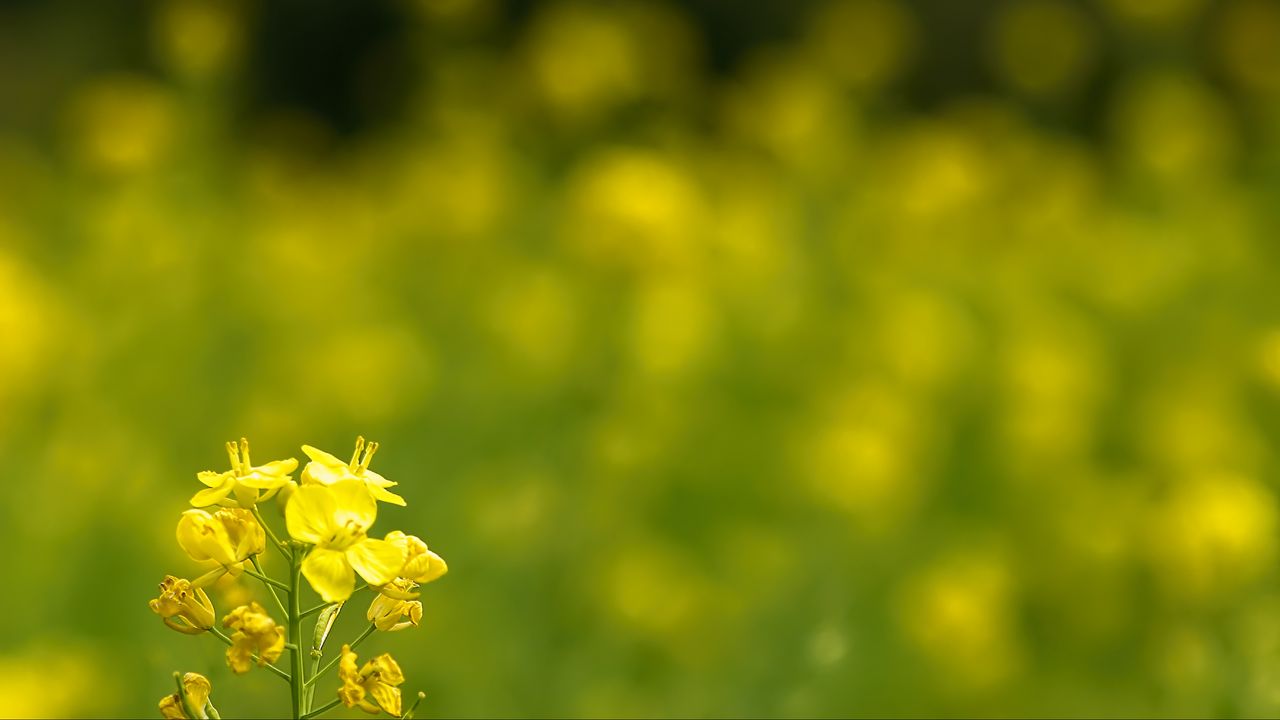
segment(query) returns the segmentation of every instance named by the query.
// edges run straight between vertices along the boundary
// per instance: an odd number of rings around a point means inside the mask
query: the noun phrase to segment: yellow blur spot
[[[521,268],[512,278],[499,284],[489,305],[488,312],[490,326],[510,357],[516,361],[515,365],[543,375],[554,375],[565,368],[572,358],[578,321],[576,307],[567,285],[567,278],[551,269],[537,268]]]
[[[130,75],[117,75],[100,78],[74,96],[67,111],[71,135],[70,143],[78,158],[96,169],[113,172],[127,172],[145,169],[159,160],[173,139],[175,120],[171,97],[161,86],[143,77]]]
[[[234,4],[209,0],[170,0],[160,6],[154,21],[153,33],[161,57],[180,74],[199,77],[212,74],[226,67],[239,54],[243,38],[239,19],[234,16]]]
[[[1276,499],[1267,488],[1251,478],[1233,474],[1206,474],[1178,482],[1163,501],[1154,507],[1147,522],[1147,542],[1151,560],[1163,586],[1170,595],[1188,600],[1201,600],[1232,595],[1244,584],[1256,579],[1269,570],[1275,559],[1277,520]]]
[[[916,416],[917,409],[886,387],[867,384],[848,393],[821,423],[802,442],[802,461],[814,498],[851,514],[864,529],[877,533],[894,528],[913,510],[919,498],[931,447],[921,419]]]
[[[715,330],[714,311],[703,292],[688,283],[665,282],[644,287],[637,296],[631,330],[631,349],[641,371],[646,375],[663,377],[677,375],[694,368],[708,353],[713,343]]]
[[[1078,3],[1061,0],[1034,0],[1007,5],[997,17],[989,50],[996,69],[1014,88],[1033,95],[1058,95],[1076,88],[1095,59],[1095,32]]]
[[[1103,0],[1102,4],[1112,17],[1135,27],[1155,29],[1181,27],[1186,25],[1197,16],[1206,3],[1205,0]]]
[[[980,691],[995,688],[1011,679],[1020,670],[1021,654],[1013,626],[1015,607],[1012,578],[1002,560],[993,555],[974,553],[950,557],[910,577],[900,590],[896,609],[900,626],[907,639],[934,664],[940,673],[939,685],[961,691]]]
[[[1201,182],[1223,169],[1235,152],[1233,140],[1236,134],[1222,101],[1211,89],[1193,78],[1176,74],[1162,73],[1135,77],[1123,85],[1112,108],[1112,121],[1118,152],[1142,175],[1165,181]]]
[[[874,89],[896,78],[910,59],[916,40],[913,19],[899,0],[837,0],[819,6],[809,20],[806,45],[819,64],[828,69],[848,85],[862,89]]]
[[[635,149],[612,149],[590,158],[574,173],[569,182],[567,228],[568,240],[586,256],[604,265],[646,271],[684,267],[694,262],[700,248],[695,244],[703,221],[704,203],[699,186],[676,162],[654,152]]]

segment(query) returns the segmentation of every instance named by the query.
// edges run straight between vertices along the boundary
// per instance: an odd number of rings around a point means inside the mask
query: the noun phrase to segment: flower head
[[[203,471],[197,474],[198,479],[207,487],[194,495],[189,502],[196,507],[204,507],[212,505],[237,505],[243,508],[250,508],[261,500],[268,499],[289,482],[289,476],[297,467],[297,460],[292,458],[270,462],[256,467],[251,465],[248,440],[242,437],[240,443],[228,442],[226,446],[232,469],[224,472]]]
[[[338,671],[342,685],[337,692],[345,707],[359,707],[366,712],[375,714],[381,709],[396,717],[401,715],[401,692],[398,686],[404,682],[404,676],[398,664],[389,654],[383,654],[368,661],[357,669],[357,656],[348,645],[343,645]],[[368,696],[372,697],[377,704],[369,703]]]
[[[160,593],[159,597],[148,602],[153,612],[161,616],[166,626],[186,634],[198,634],[206,631],[213,626],[215,618],[214,609],[208,596],[203,589],[193,586],[189,580],[167,575],[159,585]]]
[[[252,653],[258,653],[258,666],[275,662],[283,652],[285,645],[285,630],[275,622],[256,601],[246,605],[237,607],[223,619],[223,625],[233,630],[231,637],[232,644],[226,651],[227,662],[232,671],[238,674],[245,674],[251,669]]]
[[[375,499],[401,506],[406,506],[404,499],[386,489],[398,484],[367,468],[379,445],[375,442],[366,443],[363,437],[357,437],[354,454],[348,463],[328,453],[308,445],[302,445],[302,451],[312,460],[304,467],[301,478],[303,485],[310,484],[331,485],[347,480],[358,480],[364,483],[370,493]]]
[[[177,541],[184,551],[195,561],[216,563],[235,575],[239,574],[247,558],[265,551],[265,532],[248,510],[237,508],[221,508],[212,513],[201,509],[189,509],[182,514],[176,530]]]
[[[376,503],[361,481],[348,479],[329,485],[301,485],[293,493],[286,508],[286,523],[290,536],[299,541],[314,545],[302,564],[302,573],[326,603],[345,601],[354,589],[356,572],[371,585],[383,585],[394,579],[402,568],[406,558],[406,550],[403,545],[367,537],[367,531],[376,518]]]
[[[367,611],[367,618],[379,630],[388,632],[397,631],[420,624],[423,611],[421,601],[407,599],[405,596],[412,596],[415,585],[413,581],[402,578],[398,578],[382,588],[393,588],[396,594],[381,592],[375,596]],[[407,620],[400,619],[407,616]]]
[[[189,672],[184,675],[181,681],[183,691],[186,695],[191,707],[195,709],[197,718],[201,720],[208,717],[206,710],[211,692],[211,684],[207,678],[197,673]],[[189,714],[182,701],[182,697],[177,692],[161,698],[159,702],[159,709],[163,718],[175,720],[195,720]]]

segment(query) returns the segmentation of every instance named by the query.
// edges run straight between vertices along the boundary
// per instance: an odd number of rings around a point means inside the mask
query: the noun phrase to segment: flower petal
[[[286,526],[291,537],[302,542],[317,544],[332,533],[333,519],[337,507],[333,495],[326,486],[299,486],[292,494],[286,506]]]
[[[219,473],[211,471],[200,471],[197,475],[198,480],[205,485],[212,488],[221,486],[232,473],[228,472]]]
[[[339,466],[346,466],[347,463],[328,453],[317,448],[307,445],[303,445],[301,449],[313,462],[332,467]]]
[[[230,493],[234,486],[234,482],[228,482],[219,487],[211,487],[203,489],[195,494],[189,501],[192,506],[201,508],[215,505],[227,497]]]
[[[381,487],[371,484],[366,486],[372,497],[378,500],[403,507],[406,506],[406,501],[401,497]]]
[[[392,487],[399,483],[387,479],[374,471],[366,469],[361,475],[364,480],[372,486],[383,488]]]
[[[383,585],[396,578],[405,561],[404,549],[400,545],[382,540],[366,538],[347,549],[346,556],[352,567],[371,585]]]
[[[398,717],[401,713],[401,693],[400,689],[380,682],[371,683],[367,688],[368,692],[382,709],[393,716]]]
[[[377,508],[376,503],[363,482],[358,480],[346,480],[327,487],[336,506],[339,517],[335,519],[334,525],[344,526],[350,521],[354,521],[362,530],[366,530],[375,523]]]
[[[302,562],[302,572],[312,586],[326,603],[346,601],[354,590],[355,582],[353,570],[346,557],[342,552],[320,548],[315,548]]]
[[[288,458],[288,459],[269,462],[263,465],[252,468],[255,472],[266,475],[272,475],[281,476],[288,475],[296,470],[299,462],[294,458]]]

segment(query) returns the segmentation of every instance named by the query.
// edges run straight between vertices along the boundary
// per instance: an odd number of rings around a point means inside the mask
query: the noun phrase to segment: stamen
[[[372,458],[380,445],[376,442],[370,442],[367,447],[365,454],[360,464],[359,469],[361,471],[367,470],[368,467]]]
[[[228,441],[226,445],[231,464],[232,470],[236,472],[237,475],[240,474],[240,470],[239,451],[235,443]]]
[[[246,438],[242,437],[240,440],[240,444],[242,456],[243,468],[245,473],[248,473],[252,467],[249,452],[249,444]]]
[[[361,454],[361,452],[365,445],[365,440],[362,436],[358,436],[356,442],[355,451],[349,464],[349,468],[354,472],[357,468]]]

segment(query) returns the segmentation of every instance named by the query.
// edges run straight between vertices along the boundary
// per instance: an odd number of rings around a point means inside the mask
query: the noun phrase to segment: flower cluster
[[[294,718],[315,717],[337,704],[408,718],[416,706],[403,710],[400,686],[405,678],[396,660],[384,652],[358,668],[354,648],[376,631],[393,632],[420,625],[423,615],[419,587],[445,575],[448,565],[418,537],[395,529],[381,538],[369,536],[381,502],[405,506],[405,499],[388,489],[398,485],[368,468],[379,444],[359,438],[349,463],[307,444],[301,448],[309,459],[296,482],[291,478],[299,463],[293,458],[252,465],[247,439],[226,445],[231,468],[224,472],[203,471],[196,476],[205,487],[189,500],[193,507],[180,514],[176,531],[177,544],[204,571],[191,580],[167,574],[150,606],[168,627],[187,635],[210,634],[226,644],[226,664],[237,675],[262,667],[290,683]],[[205,589],[225,577],[238,583],[246,574],[260,581],[279,612],[280,622],[257,600],[236,607],[221,620],[229,635],[215,627],[215,609]],[[159,708],[165,718],[218,717],[209,697],[212,687],[205,677],[190,672],[177,682],[178,692],[162,698]],[[367,589],[374,594],[365,616],[369,624],[359,637],[343,646],[340,656],[322,666],[325,643],[339,613],[354,594]],[[334,698],[322,706],[313,706],[316,681],[336,664],[341,684]],[[261,557],[272,546],[290,566],[286,581],[266,574]],[[286,539],[282,540],[263,515],[264,501],[283,510]],[[322,603],[302,610],[303,578]],[[302,633],[303,619],[315,615],[315,629],[309,636]],[[275,664],[290,650],[290,665],[287,670]],[[309,672],[303,662],[304,656],[313,659]]]

